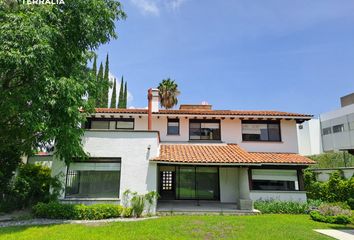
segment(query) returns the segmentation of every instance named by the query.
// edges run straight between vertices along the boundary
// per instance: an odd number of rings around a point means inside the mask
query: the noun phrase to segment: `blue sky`
[[[229,0],[210,1],[206,0],[122,0],[124,9],[128,16],[126,20],[115,23],[119,38],[99,48],[99,60],[103,61],[107,52],[110,54],[110,70],[118,78],[123,75],[128,82],[128,88],[132,96],[129,106],[142,107],[147,106],[146,93],[149,87],[156,87],[163,78],[170,77],[178,82],[181,93],[179,103],[200,103],[205,100],[216,109],[232,109],[277,110],[316,114],[339,108],[339,97],[354,91],[354,1],[350,0]]]

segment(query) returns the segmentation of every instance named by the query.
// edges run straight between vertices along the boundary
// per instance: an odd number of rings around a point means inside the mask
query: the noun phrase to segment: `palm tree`
[[[178,101],[177,97],[180,93],[179,89],[178,91],[178,85],[174,82],[176,81],[169,79],[171,78],[166,78],[168,79],[163,79],[161,83],[159,84],[158,88],[159,92],[160,102],[161,106],[165,108],[166,109],[170,109],[177,105]]]

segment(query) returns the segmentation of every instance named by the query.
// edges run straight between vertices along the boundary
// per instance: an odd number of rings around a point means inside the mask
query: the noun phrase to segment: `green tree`
[[[178,85],[176,84],[174,80],[172,80],[169,78],[165,79],[164,78],[160,84],[159,84],[158,88],[159,92],[160,102],[161,106],[167,109],[171,109],[172,108],[176,105],[178,104],[178,99],[177,97],[180,93],[178,89]]]
[[[123,77],[122,75],[121,81],[119,95],[118,108],[124,108],[124,82]]]
[[[102,92],[104,91],[104,87],[103,70],[103,66],[101,61],[99,69],[97,76],[97,94],[98,96],[96,98],[96,107],[103,107],[103,103]]]
[[[112,94],[110,108],[116,108],[116,78],[114,78],[114,80],[112,90]]]
[[[12,177],[2,178],[15,171],[21,155],[30,155],[41,146],[55,142],[55,154],[57,158],[70,162],[73,157],[86,157],[87,155],[83,149],[81,140],[84,130],[79,126],[94,109],[92,104],[82,97],[88,94],[97,98],[97,83],[94,75],[87,65],[88,60],[93,58],[93,53],[100,45],[104,44],[117,37],[115,30],[115,21],[125,18],[120,2],[115,0],[65,0],[65,5],[28,5],[10,1],[0,1],[0,105],[1,112],[0,125],[0,180],[8,182]],[[0,184],[0,201],[6,191],[2,186],[9,186],[6,182]]]
[[[125,82],[124,89],[124,102],[123,100],[124,104],[123,103],[125,109],[126,107],[127,109],[127,90],[128,92],[127,87],[127,82]]]
[[[94,78],[94,80],[98,81],[97,80],[97,56],[98,55],[94,54],[94,57],[92,69],[92,74]],[[91,93],[88,97],[88,99],[90,102],[90,104],[96,104],[96,102]]]
[[[106,57],[104,73],[103,80],[103,89],[101,93],[102,94],[101,99],[102,103],[102,107],[107,108],[108,106],[108,95],[110,86],[109,77],[109,57],[107,53]]]

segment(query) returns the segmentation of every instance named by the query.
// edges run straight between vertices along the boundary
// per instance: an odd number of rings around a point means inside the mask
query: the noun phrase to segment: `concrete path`
[[[325,229],[326,230],[318,229],[313,230],[315,231],[325,235],[332,237],[339,240],[354,240],[354,229],[343,230]]]

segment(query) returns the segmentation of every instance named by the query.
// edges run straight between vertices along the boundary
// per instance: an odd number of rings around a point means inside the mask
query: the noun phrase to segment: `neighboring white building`
[[[298,131],[299,153],[304,156],[319,154],[324,152],[339,151],[346,150],[351,153],[354,153],[354,93],[341,97],[341,108],[336,110],[320,114],[319,119],[313,119],[303,123],[298,126]]]
[[[314,162],[309,159],[298,155],[297,124],[311,119],[311,115],[273,111],[251,111],[213,110],[211,105],[181,105],[178,110],[168,110],[160,109],[157,89],[150,90],[148,94],[149,104],[148,109],[121,109],[99,108],[88,119],[83,140],[84,149],[89,153],[90,158],[87,162],[74,158],[69,166],[54,158],[52,165],[52,174],[60,176],[64,187],[61,196],[61,201],[90,203],[104,201],[119,202],[124,191],[128,189],[140,193],[151,191],[158,191],[162,200],[207,200],[236,203],[239,209],[252,209],[252,201],[259,199],[275,199],[301,201],[306,201],[306,193],[303,187],[302,170]]]
[[[306,156],[316,155],[321,153],[323,152],[322,145],[321,135],[320,120],[318,119],[312,119],[310,120],[300,124],[298,124],[297,128],[298,144],[299,154]]]

